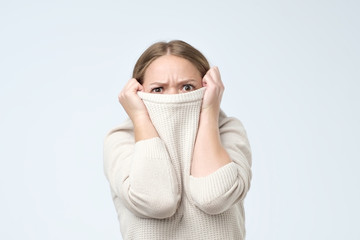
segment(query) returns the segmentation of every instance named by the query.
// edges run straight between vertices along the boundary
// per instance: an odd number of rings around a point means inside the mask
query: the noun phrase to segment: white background
[[[212,64],[219,66],[226,89],[223,98],[222,109],[229,115],[238,117],[246,127],[253,154],[253,176],[251,188],[245,201],[247,240],[360,239],[359,218],[360,214],[359,139],[360,133],[359,92],[360,69],[359,2],[347,0],[260,1],[112,1],[108,0],[90,1],[81,0],[35,1],[0,1],[0,115],[0,188],[0,239],[32,239],[37,240],[60,239],[121,239],[119,227],[108,184],[103,172],[102,157],[103,138],[110,129],[123,121],[126,116],[117,100],[117,95],[131,75],[136,60],[149,45],[160,40],[182,39],[202,51]]]

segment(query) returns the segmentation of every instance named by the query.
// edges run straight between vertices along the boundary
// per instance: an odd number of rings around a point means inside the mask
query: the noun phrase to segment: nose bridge
[[[177,94],[179,93],[178,90],[177,77],[172,75],[169,75],[168,78],[168,83],[165,93],[168,94]]]
[[[177,93],[177,88],[173,86],[169,86],[167,94],[177,94],[178,92]]]

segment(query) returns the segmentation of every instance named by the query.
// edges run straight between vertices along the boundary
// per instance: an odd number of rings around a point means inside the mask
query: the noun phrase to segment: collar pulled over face
[[[151,120],[160,137],[164,142],[167,147],[169,153],[175,167],[179,171],[189,171],[189,168],[192,156],[193,149],[198,128],[202,101],[206,89],[204,87],[190,92],[179,94],[156,94],[152,93],[138,92],[138,96],[142,99],[148,111]]]
[[[205,90],[204,87],[187,93],[177,94],[156,94],[152,93],[138,92],[138,96],[142,99],[148,111],[151,120],[159,135],[163,140],[167,140],[168,137],[178,137],[178,135],[187,135],[186,133],[190,131],[197,131],[198,124],[202,101]]]

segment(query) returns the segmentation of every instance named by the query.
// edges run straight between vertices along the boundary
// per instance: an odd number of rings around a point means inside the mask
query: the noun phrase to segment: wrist
[[[150,123],[151,123],[152,125],[151,120],[148,114],[149,113],[137,113],[139,114],[135,114],[130,117],[135,127],[138,126],[142,126],[146,125]]]
[[[149,116],[144,114],[145,115],[138,115],[133,121],[135,138],[135,142],[139,142],[138,141],[152,138],[157,137],[159,136],[154,126],[153,125]]]
[[[216,109],[208,107],[209,108],[202,109],[200,115],[200,122],[215,123],[216,125],[218,124],[219,116],[219,109]]]

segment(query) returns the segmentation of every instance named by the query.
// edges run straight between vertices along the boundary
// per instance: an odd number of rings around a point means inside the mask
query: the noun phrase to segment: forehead
[[[197,77],[201,75],[197,68],[188,60],[177,56],[171,55],[164,55],[154,60],[148,67],[145,72],[145,74],[144,79],[153,77],[154,76],[156,77],[163,76],[163,77],[171,75],[175,75],[179,77]]]

